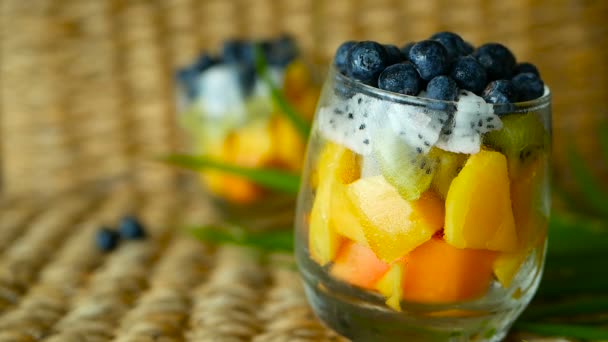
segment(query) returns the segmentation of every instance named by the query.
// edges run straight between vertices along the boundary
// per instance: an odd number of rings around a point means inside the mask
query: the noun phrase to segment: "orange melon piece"
[[[498,152],[483,150],[469,157],[463,168],[450,185],[446,200],[446,212],[444,233],[446,242],[457,248],[487,249],[497,251],[516,251],[518,243],[510,196],[510,183],[508,174],[506,157]]]
[[[426,192],[416,201],[407,201],[402,198],[394,187],[389,184],[383,176],[375,176],[358,180],[347,186],[347,195],[354,205],[361,221],[365,237],[370,247],[381,260],[389,263],[403,256],[418,246],[431,238],[433,234],[442,228],[444,216],[443,202],[432,192]]]
[[[494,273],[504,288],[509,287],[515,275],[532,250],[536,248],[540,251],[544,245],[548,223],[548,208],[549,204],[548,191],[547,159],[541,157],[520,171],[519,177],[511,182],[511,193],[513,213],[519,241],[518,249],[513,252],[501,253],[494,264]]]
[[[376,290],[382,294],[386,299],[385,303],[394,310],[401,311],[400,303],[403,298],[403,283],[404,265],[400,261],[391,265],[390,269],[384,275],[376,284]]]
[[[403,275],[403,299],[414,302],[435,303],[446,303],[471,299],[482,296],[487,290],[492,278],[492,265],[496,257],[496,252],[481,250],[456,248],[439,238],[435,237],[415,249],[406,257]]]
[[[336,255],[342,239],[336,231],[335,225],[330,219],[332,206],[331,202],[333,195],[332,193],[334,188],[339,185],[343,186],[353,181],[359,177],[359,167],[357,163],[356,157],[351,151],[333,143],[327,143],[324,148],[317,163],[318,185],[310,215],[309,236],[309,250],[312,258],[320,264],[325,265],[334,259]]]
[[[331,274],[335,277],[356,286],[368,289],[374,289],[374,285],[386,272],[390,266],[378,259],[371,249],[358,243],[351,241],[346,241],[341,247],[331,269]]]

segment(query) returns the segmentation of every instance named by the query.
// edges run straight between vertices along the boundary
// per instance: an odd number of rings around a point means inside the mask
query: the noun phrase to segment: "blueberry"
[[[198,93],[197,79],[199,74],[196,70],[190,67],[185,67],[180,69],[176,72],[175,77],[177,82],[185,92],[187,97],[190,99],[194,99]]]
[[[400,48],[402,55],[406,61],[409,57],[409,52],[413,46],[414,46],[415,42],[411,42],[406,44]]]
[[[515,90],[511,81],[507,80],[496,80],[489,83],[486,87],[484,91],[482,96],[484,100],[488,103],[499,104],[512,103],[516,101]]]
[[[516,65],[516,59],[510,50],[506,47],[497,43],[489,43],[481,46],[472,54],[477,58],[478,62],[485,68],[489,81],[500,79],[508,79],[512,77],[514,69]]]
[[[348,72],[349,76],[369,85],[375,86],[377,83],[377,79],[380,74],[388,65],[388,55],[382,45],[371,41],[363,41],[355,44],[350,50],[348,56]]]
[[[454,101],[458,94],[458,85],[453,79],[448,76],[441,75],[434,78],[427,84],[426,93],[426,97],[433,99],[445,101]]]
[[[218,62],[217,59],[210,55],[203,52],[195,62],[192,67],[196,72],[201,73]]]
[[[294,60],[298,54],[298,49],[294,39],[288,35],[283,35],[275,40],[270,42],[268,50],[269,50],[266,55],[268,63],[274,66],[284,67]]]
[[[111,229],[106,227],[102,227],[96,232],[95,241],[97,248],[105,252],[114,250],[118,245],[120,236],[117,232]]]
[[[530,63],[526,62],[522,63],[520,63],[516,66],[514,74],[516,75],[521,73],[525,73],[527,72],[532,73],[539,77],[540,77],[540,74],[536,66]]]
[[[409,95],[416,95],[420,91],[421,85],[421,80],[415,67],[410,62],[395,64],[386,68],[380,75],[378,79],[378,87],[381,89],[397,93]]]
[[[519,74],[513,77],[512,82],[515,92],[518,101],[526,101],[535,99],[541,97],[544,93],[544,83],[539,77],[532,73],[527,72]]]
[[[454,63],[451,70],[450,75],[456,82],[461,89],[468,90],[479,95],[483,90],[486,85],[487,79],[486,72],[480,63],[472,56],[464,56],[458,58]]]
[[[462,54],[465,55],[469,55],[473,53],[474,51],[474,46],[470,42],[464,41],[462,47]]]
[[[435,40],[442,44],[446,48],[449,60],[452,61],[458,57],[462,55],[466,55],[463,39],[458,35],[454,33],[445,31],[447,32],[438,32],[429,38]]]
[[[448,58],[447,51],[441,43],[433,40],[425,40],[415,44],[410,50],[408,57],[411,62],[415,65],[422,79],[428,81],[437,76],[445,74],[448,68]]]
[[[254,64],[254,53],[253,44],[244,40],[232,39],[224,42],[222,54],[223,62],[228,63],[247,63]]]
[[[249,95],[253,89],[256,79],[256,74],[255,65],[248,63],[239,63],[237,68],[238,76],[239,83],[243,92],[245,96]]]
[[[344,74],[347,72],[348,54],[350,50],[356,43],[355,41],[346,41],[339,46],[336,52],[334,59],[334,63],[337,69]]]
[[[119,230],[120,237],[127,240],[132,239],[142,239],[146,237],[144,226],[142,224],[136,217],[128,215],[128,216],[123,217],[119,223],[118,232]]]
[[[396,64],[401,62],[405,59],[401,53],[400,49],[397,46],[389,44],[385,44],[384,47],[388,55],[388,61],[389,65],[391,65]]]

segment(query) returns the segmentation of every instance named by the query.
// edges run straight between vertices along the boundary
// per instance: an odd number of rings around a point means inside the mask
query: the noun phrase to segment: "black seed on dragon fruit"
[[[457,105],[457,109],[452,119],[443,129],[437,141],[436,146],[446,151],[471,154],[479,152],[481,143],[481,135],[488,132],[502,128],[502,123],[498,116],[494,114],[493,106],[487,103],[480,97],[468,91],[461,91]]]
[[[382,103],[378,100],[362,94],[356,94],[352,98],[324,107],[320,109],[318,123],[321,134],[326,138],[342,145],[361,155],[368,155],[371,151],[371,140],[368,127],[371,119],[377,117],[368,114],[378,112],[378,106]]]

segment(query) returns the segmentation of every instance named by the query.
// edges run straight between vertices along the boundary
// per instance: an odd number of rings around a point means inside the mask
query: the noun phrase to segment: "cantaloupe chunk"
[[[548,222],[548,189],[547,160],[541,157],[520,171],[518,177],[511,182],[511,193],[513,213],[519,242],[518,250],[500,254],[494,265],[494,273],[504,288],[508,288],[522,264],[534,248],[541,251],[545,241]]]
[[[459,174],[452,182],[448,191],[446,202],[446,212],[444,233],[446,242],[458,248],[487,249],[497,251],[513,251],[517,249],[518,240],[511,206],[510,191],[510,184],[505,156],[498,152],[482,150],[482,151],[469,157]]]
[[[389,265],[378,259],[371,249],[358,243],[351,241],[346,241],[341,247],[331,269],[331,274],[335,277],[356,286],[368,289],[373,289],[376,283],[389,269]]]
[[[348,186],[347,194],[357,210],[365,237],[370,247],[381,260],[389,263],[403,256],[418,246],[431,238],[433,234],[442,228],[444,215],[443,203],[434,192],[426,192],[416,201],[407,201],[402,198],[394,187],[389,184],[382,175],[357,180]]]
[[[496,252],[481,250],[456,248],[439,238],[435,237],[415,249],[404,258],[405,262],[403,269],[403,298],[408,301],[430,303],[446,303],[471,299],[482,296],[487,290],[492,278],[492,265],[496,257]]]
[[[321,265],[325,265],[334,259],[336,255],[342,239],[337,233],[335,225],[330,219],[332,206],[331,202],[333,195],[332,193],[335,186],[344,186],[359,177],[359,169],[355,155],[351,151],[333,143],[327,143],[319,158],[318,164],[318,185],[310,215],[309,236],[309,248],[311,257]]]
[[[386,299],[385,303],[391,308],[397,311],[401,311],[400,303],[403,298],[403,276],[404,272],[403,269],[404,265],[400,262],[392,264],[389,270],[376,284],[376,288]]]

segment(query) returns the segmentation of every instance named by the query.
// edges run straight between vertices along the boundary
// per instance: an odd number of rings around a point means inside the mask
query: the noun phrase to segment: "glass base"
[[[529,281],[531,286],[518,297],[500,301],[489,300],[490,295],[475,301],[451,304],[436,304],[402,303],[403,312],[397,312],[385,306],[383,296],[357,288],[336,280],[329,276],[325,270],[305,255],[298,253],[298,263],[304,279],[305,291],[309,302],[318,318],[335,331],[353,341],[420,341],[424,342],[463,341],[500,341],[504,339],[510,327],[531,300],[540,280],[540,271]],[[466,316],[461,313],[466,311]]]

